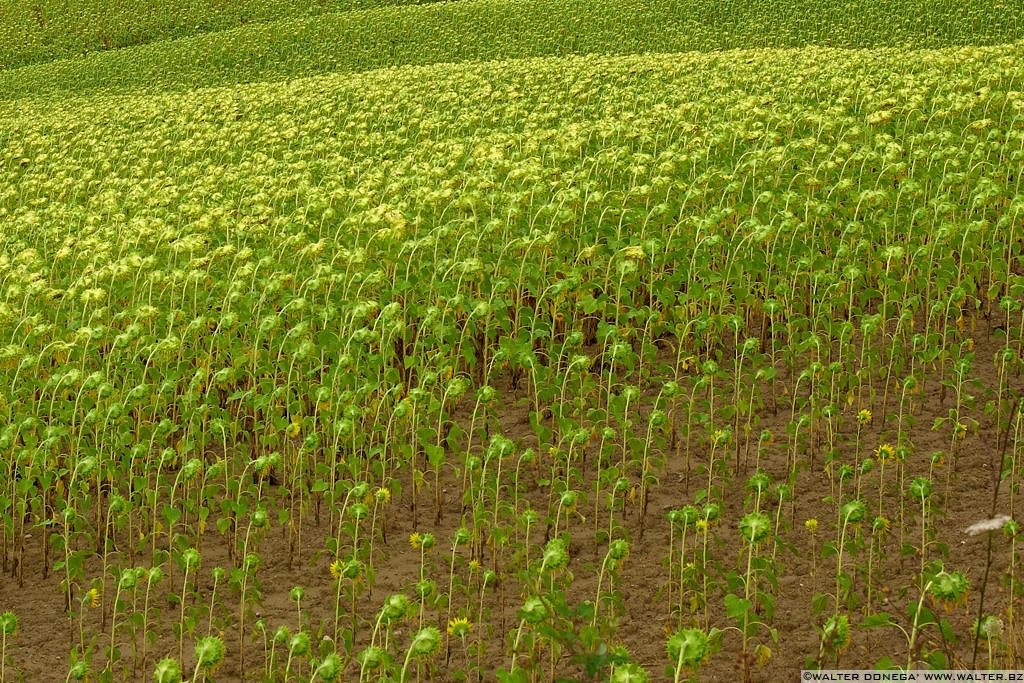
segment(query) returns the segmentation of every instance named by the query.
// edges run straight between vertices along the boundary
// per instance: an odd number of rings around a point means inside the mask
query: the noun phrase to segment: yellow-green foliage
[[[839,287],[844,277],[839,254],[855,250],[866,264],[896,245],[906,259],[937,259],[970,225],[976,260],[959,251],[965,269],[986,266],[989,246],[1020,217],[1024,102],[1019,87],[1023,73],[1022,45],[925,51],[753,50],[706,54],[541,59],[476,65],[419,67],[166,95],[111,96],[17,104],[2,115],[0,321],[13,335],[3,357],[19,378],[6,395],[9,426],[35,411],[34,387],[76,367],[72,388],[95,372],[124,390],[144,381],[145,368],[130,359],[162,348],[183,360],[176,377],[183,391],[193,373],[238,362],[231,345],[209,333],[229,309],[251,322],[236,329],[233,343],[253,344],[262,315],[303,324],[293,341],[316,340],[322,330],[347,336],[353,307],[399,303],[409,326],[440,296],[461,296],[455,275],[471,262],[488,274],[458,306],[502,297],[498,284],[530,262],[537,285],[570,271],[581,295],[620,260],[620,248],[641,244],[648,288],[666,297],[658,330],[686,324],[690,310],[670,304],[695,274],[682,269],[699,243],[705,268],[751,258],[751,269],[777,258],[768,286],[785,298],[805,276],[801,264],[823,263],[825,281]],[[696,298],[698,310],[724,312],[754,294],[732,290],[728,280]],[[54,410],[87,410],[93,399],[70,403],[57,391]],[[298,378],[318,363],[315,357],[295,358]],[[573,297],[562,297],[567,319],[574,320]],[[105,437],[90,431],[82,438],[100,448]],[[495,321],[487,318],[466,323],[484,329]]]
[[[256,2],[245,0],[180,0],[1,0],[0,5],[0,69],[82,55],[86,53],[119,48],[290,17],[307,17],[329,12],[341,12],[390,4],[414,3],[418,0],[260,0]]]
[[[52,603],[47,610],[4,612],[1,665],[42,680],[41,663],[67,658],[71,677],[182,679],[182,670],[220,680],[361,679],[470,680],[502,667],[571,680],[616,680],[669,654],[668,680],[710,665],[720,644],[747,668],[777,656],[787,670],[813,663],[865,665],[865,627],[903,628],[910,642],[875,640],[882,665],[964,663],[972,658],[965,567],[979,556],[939,514],[977,504],[979,475],[961,488],[956,457],[996,463],[988,453],[1007,423],[1024,364],[1024,44],[1016,35],[1021,8],[996,2],[868,1],[471,0],[285,19],[0,72],[0,551],[5,569]],[[1015,581],[1015,526],[998,540],[999,571]],[[1010,620],[1020,593],[1012,584],[985,605]],[[797,634],[778,638],[774,596],[786,599]],[[69,632],[24,646],[27,624]],[[1017,419],[1008,463],[1020,456],[1023,417]],[[398,579],[373,568],[400,555]],[[1016,464],[1005,473],[1014,492],[1021,476]]]
[[[420,6],[398,6],[277,21],[61,61],[0,74],[0,97],[14,97],[54,91],[77,92],[101,89],[180,89],[404,65],[596,53],[626,54],[815,45],[842,47],[903,46],[917,48],[1009,42],[1020,38],[1024,5],[993,0],[936,3],[931,0],[812,0],[784,3],[767,0],[464,0]]]

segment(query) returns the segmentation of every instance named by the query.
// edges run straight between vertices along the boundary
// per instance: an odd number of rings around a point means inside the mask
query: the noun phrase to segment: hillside
[[[31,2],[4,0],[0,5],[0,69],[75,57],[94,52],[111,50],[287,18],[306,17],[397,4],[424,2],[431,0],[262,0],[256,3],[238,0],[185,0],[174,2],[143,0],[35,0]]]
[[[158,89],[186,90],[197,87],[297,78],[329,73],[363,71],[394,66],[581,54],[669,53],[759,47],[797,47],[807,45],[852,48],[898,46],[921,48],[1012,42],[1024,34],[1024,5],[990,0],[970,0],[938,6],[931,0],[808,0],[780,5],[772,0],[684,0],[463,0],[412,6],[393,6],[261,23],[238,28],[0,72],[0,97],[10,98],[49,93],[75,93],[99,90]]]

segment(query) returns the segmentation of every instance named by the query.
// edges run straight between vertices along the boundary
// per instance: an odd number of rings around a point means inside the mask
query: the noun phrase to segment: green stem
[[[930,580],[922,589],[914,616],[908,644],[908,656],[906,670],[910,670],[913,658],[914,648],[918,632],[918,622],[925,597],[932,583]]]

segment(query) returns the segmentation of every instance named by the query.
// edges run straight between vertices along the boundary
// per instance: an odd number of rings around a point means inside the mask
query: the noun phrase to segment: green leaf
[[[424,446],[424,450],[431,466],[436,469],[444,463],[445,457],[445,451],[443,447],[435,445],[428,445],[430,444]]]
[[[496,674],[496,679],[501,683],[528,683],[529,679],[525,669],[517,667],[510,672],[505,670],[499,670]]]
[[[731,593],[726,595],[724,600],[727,616],[733,619],[739,620],[743,618],[746,613],[750,611],[752,605],[749,600],[740,598]]]
[[[938,624],[940,632],[945,640],[950,643],[956,642],[956,636],[952,626],[947,619],[940,619]]]
[[[775,598],[772,594],[765,592],[761,592],[757,595],[763,609],[764,617],[764,621],[771,621],[775,613],[775,604],[776,606]]]
[[[818,593],[812,597],[811,605],[812,603],[812,612],[816,615],[820,615],[828,608],[830,600],[829,595]]]
[[[937,670],[944,670],[949,669],[949,661],[943,650],[934,650],[925,654],[924,658],[932,669]]]
[[[182,514],[178,508],[165,504],[162,508],[162,516],[169,526],[174,524],[181,518]]]
[[[870,615],[863,620],[860,625],[866,628],[874,628],[894,625],[894,622],[889,614],[885,612]]]

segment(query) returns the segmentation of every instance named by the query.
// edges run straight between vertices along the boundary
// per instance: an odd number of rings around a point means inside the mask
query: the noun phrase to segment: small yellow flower
[[[870,410],[866,409],[861,409],[857,414],[857,422],[862,425],[866,424],[870,422],[872,418],[872,414]]]
[[[705,519],[698,519],[695,526],[698,531],[707,533],[708,528],[708,521]]]
[[[98,608],[100,605],[100,594],[97,588],[90,588],[86,594],[88,598],[90,606],[93,608]]]
[[[339,560],[335,560],[329,567],[330,573],[334,579],[339,579],[341,575],[341,566]]]
[[[478,571],[481,567],[480,561],[476,559],[472,559],[468,564],[470,572],[474,572]]]
[[[805,528],[809,533],[814,534],[817,532],[818,526],[818,520],[815,518],[810,518],[804,521]]]
[[[448,621],[447,631],[449,635],[460,638],[464,638],[472,628],[472,624],[465,617],[458,617]]]
[[[895,447],[888,443],[884,443],[879,445],[876,451],[876,457],[881,461],[887,461],[895,455]]]
[[[623,255],[626,259],[635,260],[639,260],[645,258],[645,253],[642,246],[630,246],[623,249]]]
[[[422,538],[421,533],[415,532],[409,536],[409,543],[413,549],[419,549],[422,543]]]
[[[298,436],[301,430],[301,425],[297,420],[290,423],[286,431],[287,437],[294,438]]]
[[[382,505],[386,505],[390,502],[391,498],[391,493],[389,489],[384,487],[382,487],[376,490],[375,496],[378,504]]]

